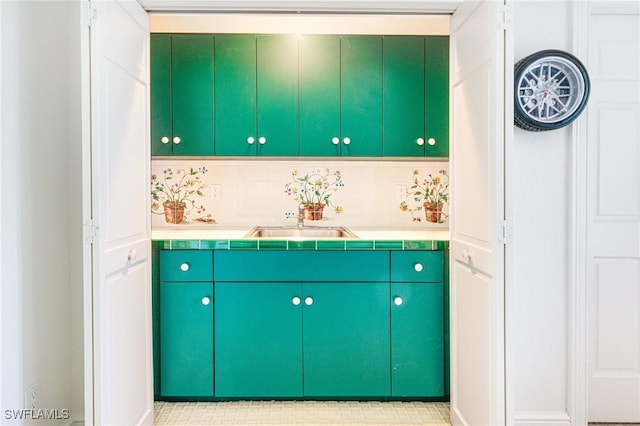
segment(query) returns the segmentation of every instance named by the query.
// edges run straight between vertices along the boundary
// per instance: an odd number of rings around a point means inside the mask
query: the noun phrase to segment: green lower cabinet
[[[303,392],[302,363],[302,285],[293,283],[216,283],[215,313],[216,397],[247,397],[251,398],[278,397],[301,397]]]
[[[444,349],[443,334],[444,330],[443,283],[391,283],[391,356],[392,376],[391,394],[395,397],[441,397],[445,395],[444,386]]]
[[[368,397],[387,396],[390,392],[390,378],[389,374],[390,356],[389,303],[389,283],[315,283],[304,285],[304,311],[303,315],[304,353],[304,397]]]
[[[160,282],[160,289],[160,391],[163,397],[201,397],[214,395],[213,334],[213,284],[197,282]]]

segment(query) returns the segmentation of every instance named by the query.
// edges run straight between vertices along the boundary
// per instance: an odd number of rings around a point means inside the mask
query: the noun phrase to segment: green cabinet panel
[[[171,44],[172,36],[168,34],[151,34],[150,39],[150,83],[151,87],[150,96],[151,134],[151,155],[171,155],[173,144],[170,140],[173,138],[172,115],[171,80]]]
[[[285,156],[298,155],[298,41],[296,35],[258,35],[257,40],[257,98],[258,104],[257,111],[258,135],[257,151],[258,155],[279,156]]]
[[[252,35],[216,35],[215,40],[215,80],[216,84],[215,103],[216,117],[215,134],[216,142],[215,151],[216,155],[254,155],[256,151],[256,68],[256,37]],[[250,144],[247,138],[253,138],[254,142]]]
[[[213,35],[179,35],[151,34],[151,147],[152,155],[212,155],[214,151],[213,125],[214,121]]]
[[[378,36],[323,36],[309,35],[300,37],[300,61],[299,65],[300,79],[299,95],[300,109],[300,154],[308,156],[382,156],[382,38]]]
[[[422,251],[417,250],[413,251],[405,251],[391,252],[391,282],[443,282],[444,264],[444,256],[442,251]]]
[[[430,157],[449,157],[449,36],[430,36],[425,38],[425,75],[426,83],[425,104],[426,112],[425,134],[427,139],[426,150],[426,155]]]
[[[213,281],[213,252],[209,250],[162,250],[160,253],[160,281]]]
[[[449,157],[449,36],[428,36],[424,37],[402,36],[385,36],[384,41],[384,156],[412,156]]]
[[[444,340],[443,283],[391,283],[391,341],[392,397],[441,397],[445,395],[444,386]]]
[[[300,301],[302,294],[301,284],[292,283],[215,283],[216,296],[215,309],[216,397],[302,397],[302,307]]]
[[[342,120],[341,124],[342,144],[342,154],[350,156],[382,156],[382,87],[383,83],[382,38],[378,36],[343,36],[341,40],[341,106]],[[345,138],[349,138],[350,143],[345,143]]]
[[[341,41],[339,36],[311,35],[302,35],[300,37],[299,80],[300,136],[300,154],[304,156],[339,156],[341,152],[340,113],[340,92],[341,88],[340,79],[340,47]]]
[[[425,73],[424,69],[425,51],[425,38],[417,36],[386,36],[384,40],[384,134],[383,142],[384,148],[384,156],[425,156],[425,147],[424,129],[425,123]]]
[[[304,350],[304,395],[308,397],[357,397],[390,395],[390,377],[389,373],[390,357],[389,292],[389,283],[318,283],[304,285],[305,304],[303,316]]]
[[[298,281],[385,282],[389,282],[389,252],[381,251],[310,251],[253,250],[249,251],[222,251],[216,252],[216,267],[214,271],[214,278],[215,282],[224,281]]]
[[[215,37],[216,125],[216,156],[232,155],[236,156],[255,155],[283,156],[298,155],[298,49],[296,36],[280,35],[221,35]]]
[[[160,282],[160,358],[161,362],[160,381],[160,391],[163,396],[185,397],[214,396],[213,337],[213,283],[179,282]]]

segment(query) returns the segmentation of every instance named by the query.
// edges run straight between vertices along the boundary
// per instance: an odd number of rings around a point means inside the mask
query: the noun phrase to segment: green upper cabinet
[[[382,156],[382,84],[383,80],[382,55],[382,38],[375,36],[343,36],[341,42],[341,101],[342,121],[341,126],[343,155],[356,156]]]
[[[449,157],[449,36],[292,35],[257,34],[151,34],[151,123],[152,155],[281,156],[428,157]]]
[[[216,92],[215,100],[216,118],[215,132],[216,144],[216,155],[254,155],[256,150],[256,37],[251,35],[217,35],[215,39],[215,70]],[[252,137],[253,143],[247,141]]]
[[[248,155],[285,156],[298,155],[298,46],[296,37],[291,35],[220,35],[215,37],[216,124],[215,128],[216,144],[215,154],[222,156],[237,155],[241,156]]]
[[[397,36],[399,37],[384,37],[384,156],[424,156],[425,152],[424,126],[425,122],[425,74],[424,70],[425,46],[424,37]]]
[[[150,62],[151,76],[151,155],[212,155],[214,151],[213,126],[214,120],[213,43],[213,36],[204,34],[186,35],[152,34]]]
[[[299,91],[300,113],[300,154],[308,156],[382,156],[382,38],[374,36],[319,36],[309,35],[300,37],[300,87]]]
[[[299,91],[300,123],[300,154],[304,156],[339,156],[341,152],[340,113],[340,36],[302,35],[299,40],[300,44],[299,74],[300,78]]]
[[[425,118],[426,157],[449,157],[449,36],[427,36],[425,40]]]
[[[278,156],[298,155],[298,38],[294,35],[259,35],[257,39],[257,91],[258,155]]]
[[[449,38],[445,36],[386,36],[384,40],[384,156],[415,156],[448,157],[448,132],[449,126],[448,117],[449,93],[448,89],[449,79],[448,48]]]

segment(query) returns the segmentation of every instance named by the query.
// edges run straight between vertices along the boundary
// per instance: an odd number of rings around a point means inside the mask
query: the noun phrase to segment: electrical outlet
[[[39,403],[40,391],[38,381],[26,389],[24,396],[24,408],[34,410],[38,409]]]
[[[397,184],[396,187],[396,197],[398,201],[402,201],[405,200],[407,193],[407,186],[403,184]]]
[[[210,187],[211,195],[211,199],[214,200],[221,200],[221,185],[219,184],[211,184]]]

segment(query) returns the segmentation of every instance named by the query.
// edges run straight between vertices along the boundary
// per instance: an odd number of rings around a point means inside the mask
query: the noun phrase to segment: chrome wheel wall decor
[[[569,124],[578,117],[585,107],[589,96],[590,84],[587,71],[583,64],[576,58],[567,52],[556,50],[545,50],[533,54],[516,63],[514,71],[515,84],[514,103],[514,121],[517,126],[526,130],[535,131],[541,131],[557,129]]]

